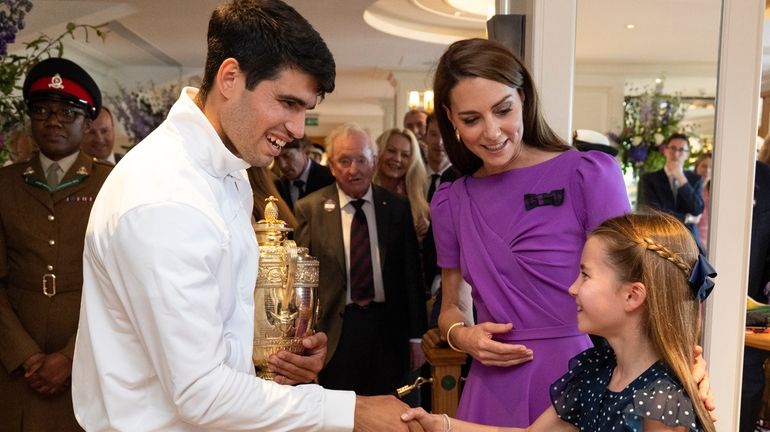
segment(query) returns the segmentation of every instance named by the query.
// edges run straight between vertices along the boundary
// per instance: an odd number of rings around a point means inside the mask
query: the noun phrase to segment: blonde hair
[[[430,208],[425,196],[424,187],[427,181],[427,173],[421,157],[419,142],[413,132],[407,129],[392,128],[385,131],[377,138],[377,144],[379,148],[378,161],[378,165],[372,182],[381,186],[380,171],[380,164],[383,154],[386,150],[387,144],[391,137],[398,135],[403,136],[410,144],[410,156],[405,176],[405,180],[407,195],[411,208],[414,224],[418,223],[421,219],[430,220]]]
[[[698,341],[700,325],[700,304],[688,282],[689,274],[699,255],[699,250],[689,230],[678,220],[666,214],[657,212],[645,214],[630,214],[606,220],[590,234],[599,237],[605,241],[607,259],[623,282],[641,282],[646,287],[647,295],[643,325],[651,342],[659,357],[676,376],[691,399],[696,414],[705,431],[714,432],[715,428],[703,403],[698,396],[698,388],[692,374],[693,348]]]

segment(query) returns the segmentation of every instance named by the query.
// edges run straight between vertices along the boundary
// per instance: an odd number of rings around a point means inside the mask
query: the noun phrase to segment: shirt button
[[[53,221],[55,220],[55,216],[51,214],[49,214],[48,217],[47,217],[49,221]]]
[[[47,270],[49,271],[53,271],[54,267],[51,265],[47,265]]]
[[[54,242],[56,241],[52,239],[48,241],[48,242],[50,246],[54,246],[56,242]]]

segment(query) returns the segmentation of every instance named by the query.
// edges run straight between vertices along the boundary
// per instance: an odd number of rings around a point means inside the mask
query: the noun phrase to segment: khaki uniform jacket
[[[52,397],[43,397],[30,388],[23,376],[22,362],[37,352],[49,353],[60,352],[72,359],[79,314],[82,283],[82,259],[84,238],[91,208],[98,192],[113,167],[109,163],[96,161],[81,153],[55,190],[49,191],[39,157],[0,169],[0,292],[0,385],[0,415],[3,425],[0,430],[18,430],[23,422],[25,430],[48,430],[49,421],[60,421],[58,430],[69,430],[64,424],[74,422],[69,391]]]

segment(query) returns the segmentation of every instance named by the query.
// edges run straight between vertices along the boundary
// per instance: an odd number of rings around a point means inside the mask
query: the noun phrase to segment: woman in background
[[[427,180],[425,167],[420,156],[420,147],[416,137],[410,130],[393,128],[385,131],[376,139],[379,151],[376,171],[373,179],[374,183],[390,191],[407,197],[410,203],[414,225],[420,244],[427,233],[430,220],[430,209],[424,194],[424,186]]]

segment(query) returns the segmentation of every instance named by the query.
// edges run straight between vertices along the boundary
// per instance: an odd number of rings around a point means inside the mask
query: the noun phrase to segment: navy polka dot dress
[[[580,431],[622,431],[641,432],[643,428],[643,418],[660,421],[669,426],[685,426],[689,432],[700,432],[701,428],[689,398],[677,380],[660,361],[655,363],[620,392],[609,391],[607,387],[616,364],[614,351],[609,346],[601,348],[592,348],[581,353],[569,361],[570,371],[552,385],[550,389],[551,400],[559,418],[578,427]]]

